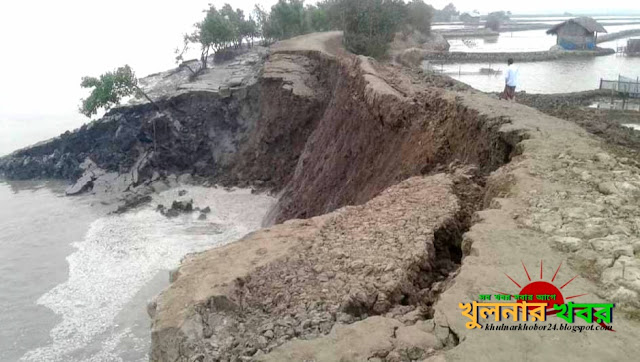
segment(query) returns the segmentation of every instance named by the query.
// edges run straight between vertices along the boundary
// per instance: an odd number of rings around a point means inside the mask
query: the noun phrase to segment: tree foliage
[[[307,26],[310,30],[318,32],[331,31],[332,27],[326,7],[318,3],[318,6],[308,5],[305,9]]]
[[[504,22],[510,20],[510,12],[500,11],[489,13],[486,20],[485,27],[495,31],[499,31],[501,27]]]
[[[412,28],[421,32],[426,35],[430,34],[431,28],[431,22],[434,14],[434,10],[432,6],[426,4],[421,0],[413,0],[407,4],[407,24],[411,26]]]
[[[209,54],[212,50],[214,54],[220,51],[231,47],[240,48],[245,40],[252,40],[246,44],[252,45],[253,39],[260,36],[259,25],[251,16],[247,19],[241,9],[234,10],[228,3],[218,10],[213,4],[205,12],[205,18],[201,21],[195,24],[195,29],[193,33],[185,36],[185,44],[181,52],[178,50],[179,55],[176,58],[177,63],[182,61],[182,55],[187,51],[189,43],[196,43],[200,45],[201,51],[201,59],[202,69],[206,68]]]
[[[434,10],[434,15],[433,17],[434,21],[443,22],[448,22],[452,21],[452,18],[460,15],[459,11],[457,9],[453,3],[449,3],[449,4],[445,6],[442,10]]]
[[[307,33],[309,29],[306,22],[305,15],[304,0],[280,0],[271,8],[271,12],[269,18],[272,24],[270,29],[274,32],[272,36],[277,39],[284,39]]]
[[[344,43],[347,49],[355,53],[377,57],[383,56],[386,52],[401,24],[406,21],[407,15],[407,8],[402,0],[342,0],[340,5],[344,16]]]
[[[130,66],[126,65],[115,70],[102,74],[98,78],[86,76],[81,79],[81,88],[93,88],[88,98],[81,100],[80,112],[88,117],[95,115],[100,108],[107,111],[115,106],[119,105],[121,100],[126,97],[137,93],[149,98],[138,86],[138,81],[133,71]]]
[[[247,18],[241,9],[234,9],[228,3],[218,10],[213,5],[205,11],[206,15],[202,21],[196,24],[193,34],[185,36],[185,46],[180,54],[184,53],[190,43],[198,43],[201,47],[202,68],[205,68],[210,50],[216,55],[219,51],[232,47],[239,48],[245,43],[252,44],[254,38],[262,38],[265,44],[311,32],[338,30],[344,30],[344,43],[349,50],[358,54],[377,56],[383,55],[398,30],[409,31],[418,30],[426,34],[430,32],[432,18],[435,10],[421,0],[412,0],[407,4],[402,0],[321,0],[315,5],[305,5],[304,0],[280,0],[268,10],[256,4],[251,16]],[[447,11],[457,12],[451,3]],[[179,54],[176,61],[181,62],[183,58]]]

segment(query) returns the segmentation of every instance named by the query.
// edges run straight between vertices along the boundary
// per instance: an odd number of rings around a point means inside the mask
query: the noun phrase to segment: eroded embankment
[[[366,58],[335,54],[335,36],[307,37],[302,51],[296,39],[277,45],[267,59],[261,84],[268,93],[262,94],[264,118],[259,121],[253,144],[273,149],[237,167],[262,173],[260,157],[273,157],[289,150],[271,142],[279,131],[300,153],[273,216],[279,221],[302,217],[311,219],[289,221],[255,233],[229,246],[187,257],[170,288],[163,292],[152,307],[152,361],[255,359],[291,339],[313,339],[330,332],[336,323],[350,323],[376,315],[384,316],[385,323],[413,322],[433,316],[431,307],[447,281],[452,278],[462,258],[461,237],[471,224],[471,215],[484,201],[484,176],[509,160],[520,137],[515,133],[497,131],[509,119],[484,115],[457,101],[456,94],[436,86],[448,86],[445,78],[431,77],[388,66],[380,66]],[[419,339],[386,344],[379,354],[381,358],[393,351],[399,355],[426,356],[429,348],[445,349],[458,343],[458,338],[447,327],[434,326]],[[291,128],[299,134],[292,139],[282,128],[301,119],[306,129]],[[315,109],[318,119],[311,118],[306,107],[318,107],[326,99],[324,109]],[[288,162],[274,176],[286,180]]]
[[[506,162],[513,144],[495,131],[507,119],[481,117],[471,109],[459,105],[452,94],[430,86],[430,80],[417,74],[412,78],[394,69],[374,69],[375,65],[365,58],[347,58],[339,67],[334,67],[331,98],[315,128],[307,140],[290,181],[285,188],[278,205],[276,221],[320,215],[345,205],[362,204],[386,188],[410,176],[429,173],[441,165],[446,165],[455,160],[477,166],[485,173]],[[320,53],[309,53],[308,57],[325,57]]]

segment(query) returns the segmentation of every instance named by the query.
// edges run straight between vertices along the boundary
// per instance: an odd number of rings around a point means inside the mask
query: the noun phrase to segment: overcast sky
[[[80,78],[85,75],[96,75],[128,63],[140,76],[174,67],[174,49],[181,44],[182,34],[191,31],[193,24],[203,17],[202,11],[210,3],[220,6],[226,1],[210,0],[55,0],[0,0],[0,100],[0,154],[38,140],[33,138],[51,137],[71,127],[78,126],[87,119],[76,112],[79,100],[85,93],[79,88]],[[599,7],[611,11],[627,9],[640,13],[640,1],[613,0],[595,3],[582,0],[491,1],[462,0],[453,2],[462,11],[478,10],[483,13],[495,10],[510,10],[515,13],[521,12],[538,13],[553,10],[557,13],[568,11],[594,12]],[[228,2],[249,12],[256,2],[249,0],[237,0]],[[451,1],[425,1],[440,9]],[[259,2],[267,9],[277,1],[272,0]]]

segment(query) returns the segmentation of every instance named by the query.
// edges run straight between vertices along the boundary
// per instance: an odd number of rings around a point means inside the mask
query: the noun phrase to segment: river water
[[[107,215],[106,208],[92,196],[68,197],[63,196],[64,184],[57,182],[0,182],[0,361],[147,361],[150,342],[149,319],[146,312],[147,302],[168,285],[169,270],[176,268],[184,255],[231,242],[260,227],[265,215],[275,202],[274,198],[241,189],[226,191],[222,189],[189,186],[169,190],[155,196],[150,204],[122,215]],[[194,199],[194,206],[212,208],[207,220],[197,220],[197,212],[169,220],[155,211],[157,203],[168,205],[179,197],[178,190],[188,191],[181,199]]]

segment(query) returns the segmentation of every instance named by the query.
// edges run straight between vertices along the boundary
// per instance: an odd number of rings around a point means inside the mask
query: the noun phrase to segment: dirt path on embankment
[[[272,89],[274,95],[278,84],[300,105],[315,97],[308,84],[331,86],[320,94],[330,94],[321,119],[314,121],[294,172],[283,193],[278,215],[315,217],[293,220],[257,232],[231,245],[187,257],[170,287],[149,307],[152,317],[152,361],[209,361],[226,360],[314,361],[514,360],[634,360],[639,353],[640,324],[636,320],[640,287],[640,207],[640,166],[636,161],[609,153],[604,143],[572,123],[519,104],[503,102],[440,77],[425,76],[411,70],[337,53],[336,34],[314,34],[284,42],[274,47],[265,65]],[[553,281],[566,297],[583,295],[572,300],[585,303],[615,302],[613,325],[617,332],[517,331],[468,330],[458,304],[477,300],[479,294],[521,293],[505,273],[522,285],[537,280]],[[330,81],[322,79],[323,73],[308,74],[299,65],[320,60],[336,69]],[[549,317],[546,324],[562,322],[556,317]],[[297,69],[293,79],[283,69]],[[470,217],[476,207],[484,209]]]

